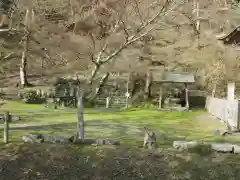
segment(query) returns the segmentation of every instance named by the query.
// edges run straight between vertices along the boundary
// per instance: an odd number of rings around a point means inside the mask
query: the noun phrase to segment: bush
[[[157,106],[150,102],[145,101],[147,102],[142,102],[141,104],[137,106],[138,108],[151,109],[156,109],[157,107]]]
[[[46,97],[44,97],[40,94],[36,93],[38,92],[34,90],[30,90],[30,91],[25,92],[22,94],[20,94],[20,97],[24,103],[31,104],[41,104],[46,102]]]

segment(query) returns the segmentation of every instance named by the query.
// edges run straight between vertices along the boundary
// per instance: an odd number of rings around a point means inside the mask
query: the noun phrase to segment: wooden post
[[[188,86],[185,82],[185,100],[186,104],[185,107],[188,108],[189,108],[189,103],[188,90]]]
[[[77,92],[78,98],[78,122],[77,126],[79,130],[79,137],[83,142],[84,140],[84,113],[83,98],[83,90],[81,93],[80,88],[78,88],[78,94]]]
[[[159,107],[157,108],[161,109],[162,107],[162,84],[160,84],[159,95]]]
[[[146,74],[145,87],[145,91],[144,89],[145,96],[144,94],[145,98],[145,99],[149,98],[150,92],[149,91],[149,87],[151,83],[151,74],[149,70],[148,70]]]
[[[109,108],[110,98],[108,96],[106,99],[106,108]]]
[[[9,129],[9,125],[10,117],[9,112],[6,112],[4,115],[4,143],[7,144],[8,142]]]
[[[126,95],[126,101],[125,108],[128,108],[129,106],[129,99],[130,95],[129,92],[126,92],[125,97]]]

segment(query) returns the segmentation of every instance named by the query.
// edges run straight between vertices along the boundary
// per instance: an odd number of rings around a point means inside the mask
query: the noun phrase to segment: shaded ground
[[[103,147],[82,147],[62,145],[48,145],[22,145],[13,152],[9,158],[3,155],[3,150],[0,157],[1,159],[0,164],[1,178],[15,180],[24,179],[41,180],[54,180],[99,179],[109,180],[116,179],[129,179],[168,180],[192,179],[197,180],[226,180],[224,179],[235,180],[239,179],[240,172],[239,169],[240,156],[227,154],[211,154],[206,156],[194,153],[191,154],[178,152],[167,149],[162,149],[152,155],[149,151],[145,151],[135,148],[129,148],[124,146],[116,147],[111,147],[107,146]]]

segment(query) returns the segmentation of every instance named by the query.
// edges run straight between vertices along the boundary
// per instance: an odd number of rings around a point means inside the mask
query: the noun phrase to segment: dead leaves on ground
[[[239,162],[237,155],[233,160],[229,154],[227,158],[221,158],[226,155],[220,156],[222,164],[219,164],[217,160],[218,156],[214,155],[202,158],[200,155],[174,151],[169,149],[163,149],[160,151],[155,153],[137,148],[130,148],[123,146],[113,148],[106,146],[80,146],[58,145],[47,145],[49,144],[33,145],[25,144],[20,146],[13,156],[0,159],[1,167],[5,167],[7,165],[8,168],[1,168],[1,175],[4,179],[8,179],[13,172],[16,178],[48,179],[62,179],[66,178],[75,179],[146,179],[184,179],[196,179],[199,175],[213,179],[221,174],[226,179],[235,179],[232,176],[236,170],[233,165],[234,163]]]

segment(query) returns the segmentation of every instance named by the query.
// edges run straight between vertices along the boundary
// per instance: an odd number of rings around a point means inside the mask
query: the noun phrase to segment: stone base
[[[94,144],[105,145],[103,144],[110,145],[120,145],[120,141],[119,140],[103,139],[85,139],[83,140],[75,138],[77,137],[76,135],[70,136],[49,135],[47,134],[25,134],[22,139],[23,139],[24,142],[29,143],[68,143],[81,144],[85,144],[89,145]]]
[[[173,143],[173,147],[179,150],[187,150],[189,151],[195,148],[195,149],[200,147],[209,148],[213,151],[221,152],[226,153],[230,153],[239,154],[240,152],[240,146],[232,144],[224,143],[208,143],[193,141],[174,141]]]

